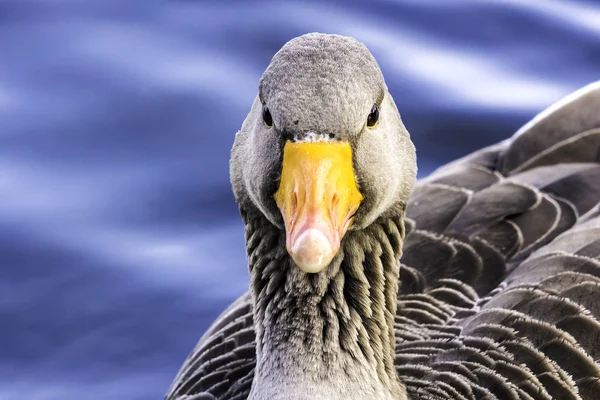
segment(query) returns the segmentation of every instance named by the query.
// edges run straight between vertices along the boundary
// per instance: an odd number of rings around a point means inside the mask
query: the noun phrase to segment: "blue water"
[[[414,0],[410,1],[298,1],[276,2],[173,0],[1,0],[0,5],[0,399],[99,399],[161,399],[187,353],[217,314],[248,286],[242,227],[228,182],[228,157],[231,143],[256,93],[258,79],[275,51],[287,40],[304,32],[319,31],[352,35],[366,43],[378,59],[418,150],[421,177],[443,163],[506,137],[541,109],[573,90],[600,77],[600,3],[567,0],[521,1]]]

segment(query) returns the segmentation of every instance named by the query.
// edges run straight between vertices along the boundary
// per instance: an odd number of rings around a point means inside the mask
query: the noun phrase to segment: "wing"
[[[190,400],[213,400],[220,399],[237,400],[246,399],[249,394],[254,374],[255,358],[255,338],[251,297],[249,293],[245,293],[224,311],[211,326],[185,361],[174,381],[166,397],[167,399]]]
[[[401,274],[402,281],[397,322],[397,369],[413,398],[443,399],[600,399],[600,211],[600,83],[583,89],[545,111],[524,127],[511,139],[443,167],[418,184],[406,211],[413,230],[406,241]]]
[[[600,82],[580,90],[537,116],[510,139],[442,167],[417,185],[407,209],[407,235],[401,263],[401,282],[396,320],[396,367],[413,399],[600,399],[600,195]],[[251,299],[248,293],[236,301],[218,318],[187,359],[172,386],[166,398],[184,400],[247,399],[253,377],[255,350]]]

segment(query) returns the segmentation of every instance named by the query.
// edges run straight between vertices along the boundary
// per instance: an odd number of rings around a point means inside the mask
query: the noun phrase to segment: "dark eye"
[[[273,124],[272,118],[271,114],[266,105],[264,105],[263,108],[262,113],[264,124],[269,128],[271,128]]]
[[[371,128],[375,126],[377,124],[379,117],[379,110],[378,105],[374,104],[367,119],[367,127]]]

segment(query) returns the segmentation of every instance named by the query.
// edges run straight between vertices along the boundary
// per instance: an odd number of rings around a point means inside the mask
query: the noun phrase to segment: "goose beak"
[[[344,142],[286,142],[284,152],[280,185],[274,197],[283,217],[286,231],[286,245],[288,253],[299,268],[308,273],[317,273],[326,268],[337,253],[340,247],[341,240],[353,221],[353,217],[363,198],[357,187],[352,162],[352,151],[350,145]]]

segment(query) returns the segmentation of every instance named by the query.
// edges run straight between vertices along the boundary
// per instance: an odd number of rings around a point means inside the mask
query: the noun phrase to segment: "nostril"
[[[339,197],[337,193],[334,193],[333,197],[332,198],[332,207],[338,206],[337,205],[339,201]]]
[[[296,219],[298,215],[298,211],[297,207],[298,203],[298,198],[297,191],[293,190],[291,195],[290,204],[290,208],[288,212],[289,214],[289,224],[291,228],[295,225]]]
[[[335,211],[337,206],[339,202],[339,197],[337,193],[334,193],[332,198],[331,201],[331,206],[329,211],[331,220],[335,227],[336,225],[337,227],[337,216]]]
[[[292,205],[292,210],[296,210],[298,202],[297,192],[294,189],[292,196],[292,202],[291,207]]]
[[[335,138],[335,134],[330,132],[328,135],[330,139],[334,139]]]

